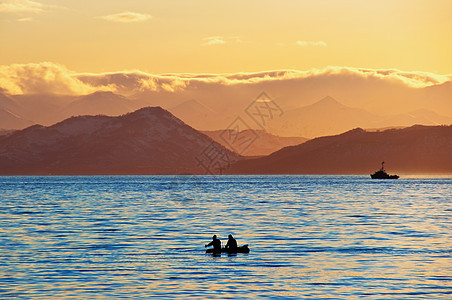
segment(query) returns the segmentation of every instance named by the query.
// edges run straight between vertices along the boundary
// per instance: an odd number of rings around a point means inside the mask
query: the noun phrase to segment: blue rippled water
[[[191,298],[208,299],[359,299],[432,299],[452,297],[451,250],[452,179],[417,178],[388,181],[373,180],[364,176],[59,176],[43,177],[0,177],[0,299],[116,299],[120,298],[143,299]],[[239,244],[249,244],[251,252],[247,254],[212,256],[204,253],[204,246],[215,233],[225,242],[229,233],[233,233]]]

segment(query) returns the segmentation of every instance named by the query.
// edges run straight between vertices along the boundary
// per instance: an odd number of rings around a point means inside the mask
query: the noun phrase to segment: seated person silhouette
[[[225,249],[229,252],[237,252],[237,243],[235,239],[233,238],[232,234],[229,234],[228,239],[228,241],[225,247]]]
[[[221,240],[216,237],[218,236],[214,235],[213,234],[212,241],[210,243],[205,245],[205,247],[213,246],[213,252],[216,253],[221,253]]]

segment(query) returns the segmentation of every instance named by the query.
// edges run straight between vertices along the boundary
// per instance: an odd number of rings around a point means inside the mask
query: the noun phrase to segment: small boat
[[[370,175],[372,179],[397,179],[400,177],[397,175],[390,175],[387,173],[386,172],[384,168],[384,162],[382,162],[382,166],[381,169]]]
[[[221,253],[230,253],[228,254],[235,253],[249,253],[250,251],[248,245],[243,245],[239,247],[237,247],[236,251],[232,251],[231,249],[227,249],[223,247],[221,250]],[[206,250],[206,253],[215,253],[213,248],[211,248]]]

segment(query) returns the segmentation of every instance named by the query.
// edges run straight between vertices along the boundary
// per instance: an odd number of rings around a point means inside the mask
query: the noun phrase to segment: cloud
[[[245,89],[255,87],[261,89],[277,85],[279,90],[289,86],[299,90],[305,83],[316,81],[321,86],[329,87],[340,86],[348,86],[352,88],[361,84],[360,89],[370,88],[368,93],[373,93],[373,86],[384,85],[411,88],[421,88],[443,83],[452,80],[452,75],[441,75],[425,72],[405,72],[394,69],[372,69],[331,66],[323,69],[313,69],[305,71],[289,70],[281,70],[245,73],[215,74],[169,74],[155,75],[139,71],[133,71],[95,74],[87,73],[75,75],[80,81],[92,87],[97,88],[110,89],[126,96],[149,92],[186,92],[198,94],[203,90],[216,91],[222,91],[229,86],[238,85]]]
[[[220,36],[211,36],[213,37],[208,37],[203,39],[205,42],[201,45],[209,46],[216,45],[220,45],[225,44],[229,42],[241,43],[243,42],[239,37],[235,36],[228,37]]]
[[[214,37],[210,37],[203,39],[206,41],[202,44],[205,45],[209,46],[214,45],[225,44],[226,42],[224,38],[220,36],[216,36]]]
[[[35,20],[32,18],[20,18],[16,20],[19,22],[31,22]]]
[[[0,12],[15,13],[29,12],[34,13],[42,13],[44,10],[44,5],[36,1],[26,0],[11,0],[9,1],[5,1],[1,3],[0,4]]]
[[[373,69],[331,66],[323,69],[313,69],[304,71],[290,70],[280,70],[245,73],[213,74],[163,74],[159,75],[151,74],[137,70],[102,73],[76,73],[61,65],[49,62],[18,64],[0,66],[0,88],[11,94],[39,94],[43,93],[79,95],[90,93],[96,91],[111,91],[127,96],[147,92],[159,92],[170,93],[181,92],[185,90],[194,92],[205,89],[214,92],[232,85],[240,85],[244,87],[254,87],[265,88],[273,86],[277,89],[290,91],[287,86],[301,87],[302,83],[317,81],[322,86],[328,87],[341,86],[350,86],[362,89],[369,87],[368,94],[373,92],[372,86],[381,84],[411,88],[421,88],[441,84],[447,81],[452,81],[452,75],[442,75],[426,72],[408,72],[395,69]]]
[[[327,45],[327,43],[323,41],[306,41],[298,40],[296,43],[296,45],[303,47],[310,46],[321,46],[326,47]]]
[[[152,16],[148,14],[137,13],[135,12],[126,11],[120,13],[103,16],[99,17],[99,18],[107,21],[125,23],[139,22],[143,22],[148,20],[152,18]]]
[[[191,78],[186,79],[176,74],[158,75],[149,74],[141,71],[123,71],[121,72],[99,73],[84,73],[76,75],[77,79],[91,87],[113,91],[125,95],[130,95],[143,92],[169,92],[171,93],[180,91],[187,87],[190,82]]]
[[[11,94],[84,94],[99,90],[99,88],[94,88],[76,78],[73,73],[63,66],[48,62],[43,63],[19,64],[15,64],[7,66],[0,66],[0,88]],[[106,87],[102,87],[101,90],[106,90]]]
[[[408,72],[395,69],[370,69],[362,68],[340,67],[329,67],[327,69],[330,74],[340,74],[342,75],[349,74],[363,78],[371,78],[383,80],[388,81],[397,81],[414,88],[420,88],[443,83],[452,80],[452,75],[441,75],[428,72],[424,72],[418,71]]]

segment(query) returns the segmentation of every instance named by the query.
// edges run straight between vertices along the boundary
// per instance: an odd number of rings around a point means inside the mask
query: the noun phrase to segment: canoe
[[[221,251],[221,253],[248,253],[250,252],[250,248],[249,250],[248,245],[244,245],[239,247],[238,247],[236,251],[231,251],[231,249],[222,248]],[[206,253],[214,253],[214,249],[212,248],[206,250]]]

